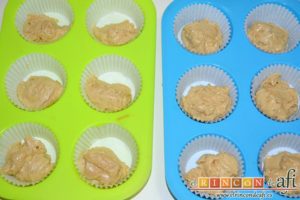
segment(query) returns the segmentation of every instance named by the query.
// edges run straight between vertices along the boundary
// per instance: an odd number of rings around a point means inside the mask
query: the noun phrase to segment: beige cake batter
[[[222,152],[216,155],[208,154],[201,156],[200,158],[197,162],[197,167],[192,169],[184,175],[184,178],[187,183],[195,182],[196,184],[199,177],[237,177],[239,174],[239,166],[238,162],[235,157],[227,153]],[[202,191],[205,193],[212,194],[210,195],[215,195],[219,193],[220,193],[224,192],[220,190],[217,190],[213,191]]]
[[[63,86],[57,81],[55,81],[47,77],[39,76],[31,76],[27,81],[23,81],[18,85],[17,90],[17,94],[18,98],[20,101],[27,109],[32,110],[39,110],[48,107],[58,100],[61,95],[62,95],[63,91]]]
[[[43,143],[31,137],[26,137],[24,142],[19,142],[11,146],[6,156],[5,164],[2,168],[1,171],[3,174],[13,176],[20,181],[29,182],[36,182],[41,180],[47,176],[51,171],[53,167],[53,164],[51,164],[51,159],[47,152],[45,147]]]
[[[267,156],[264,161],[264,174],[266,178],[266,181],[272,180],[272,182],[276,182],[277,178],[282,177],[287,177],[288,170],[290,169],[294,169],[297,171],[295,172],[296,178],[296,190],[291,190],[286,193],[287,194],[291,195],[296,194],[300,194],[300,154],[294,154],[286,152],[282,152],[278,154],[273,156]]]
[[[257,22],[256,21],[248,30],[248,36],[251,42],[259,48],[265,51],[272,53],[277,53],[284,52],[287,48],[289,33],[285,30],[282,28],[271,23]]]
[[[105,82],[98,79],[94,76],[91,76],[87,81],[86,85],[85,86],[85,90],[88,97],[92,104],[98,108],[99,110],[107,112],[113,112],[121,110],[127,107],[128,107],[132,100],[132,97],[130,88],[125,85],[121,84],[110,84]]]
[[[97,147],[91,149],[87,151],[80,157],[79,162],[79,169],[82,175],[88,180],[92,183],[101,186],[112,186],[116,185],[122,181],[128,176],[130,171],[129,167],[118,158],[113,151],[105,147]]]
[[[95,37],[103,43],[107,45],[117,46],[118,45],[122,45],[127,43],[136,38],[139,32],[132,23],[127,20],[120,23],[107,25],[101,28],[94,26],[93,30]]]
[[[296,113],[298,109],[298,96],[297,91],[289,86],[289,84],[282,80],[280,74],[274,74],[264,80],[260,87],[256,93],[255,98],[256,103],[259,109],[265,114],[270,117],[274,119],[281,120],[285,120],[289,119],[292,115]]]
[[[194,22],[185,26],[182,31],[181,35],[182,41],[185,47],[191,51],[197,53],[202,54],[206,54],[213,53],[219,50],[221,47],[223,43],[223,38],[222,33],[219,26],[215,23],[207,20],[205,19],[206,20],[202,20]]]
[[[31,41],[42,43],[47,42],[52,42],[57,40],[67,33],[69,29],[69,26],[59,26],[58,23],[57,19],[52,18],[45,15],[39,15],[31,14],[29,15],[28,15],[26,20],[23,26],[23,33],[28,40]]]
[[[187,96],[184,96],[181,101],[181,106],[189,115],[198,120],[208,122],[216,120],[225,116],[230,111],[232,104],[232,100],[229,93],[230,93],[229,88],[225,87],[212,86],[208,85],[209,86],[200,86],[192,87],[189,92]]]

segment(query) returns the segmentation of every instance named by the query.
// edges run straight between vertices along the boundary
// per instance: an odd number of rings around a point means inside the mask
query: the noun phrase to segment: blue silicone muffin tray
[[[278,122],[268,118],[259,112],[252,101],[250,92],[252,80],[257,73],[267,66],[274,64],[285,64],[300,69],[300,49],[299,45],[294,49],[288,53],[276,54],[271,54],[263,52],[250,43],[244,29],[244,23],[249,12],[259,5],[266,3],[275,3],[283,6],[295,14],[299,22],[300,8],[300,1],[294,0],[275,0],[271,1],[263,0],[250,0],[246,1],[230,0],[223,1],[213,0],[175,0],[167,9],[164,14],[162,25],[163,69],[164,105],[164,115],[166,179],[169,188],[171,192],[176,199],[185,200],[199,199],[200,197],[192,193],[184,184],[179,173],[179,157],[186,144],[195,137],[206,134],[215,134],[223,136],[229,139],[237,145],[242,152],[245,162],[245,176],[250,177],[261,177],[262,175],[258,168],[258,155],[261,147],[266,141],[270,137],[279,133],[289,132],[297,134],[300,134],[300,120],[296,120],[291,122]],[[176,100],[176,87],[180,78],[190,69],[201,65],[213,65],[222,69],[230,75],[236,83],[238,90],[238,99],[237,106],[229,117],[222,121],[215,123],[208,124],[195,121],[182,112]],[[219,9],[226,15],[230,22],[232,31],[231,39],[228,45],[220,52],[208,55],[198,55],[190,52],[183,47],[177,40],[173,30],[174,21],[177,14],[184,8],[192,4],[209,4]],[[274,192],[273,192],[273,199],[288,199]]]

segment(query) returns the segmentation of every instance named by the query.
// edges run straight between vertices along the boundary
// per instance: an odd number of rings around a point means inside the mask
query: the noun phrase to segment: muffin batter
[[[40,110],[50,106],[51,105],[58,100],[61,95],[63,92],[63,86],[57,81],[55,81],[47,77],[39,76],[31,76],[27,81],[23,81],[18,85],[17,90],[17,94],[18,98],[20,101],[27,109],[35,111],[36,110]]]
[[[85,86],[85,90],[88,97],[92,104],[97,108],[102,111],[109,112],[115,112],[123,109],[127,107],[128,107],[132,100],[132,97],[130,88],[125,85],[119,84],[110,84],[105,82],[98,79],[94,76],[91,76],[87,81]]]
[[[67,33],[69,29],[69,26],[59,26],[58,24],[58,20],[54,18],[49,17],[45,15],[39,15],[31,14],[29,15],[28,15],[23,27],[23,35],[24,33],[26,39],[30,41],[41,43],[52,42],[57,40]]]
[[[298,96],[297,91],[289,86],[289,84],[282,80],[280,74],[274,74],[264,80],[260,87],[256,93],[255,98],[256,103],[259,109],[265,114],[270,117],[274,119],[281,120],[287,120],[298,111]]]
[[[101,28],[100,28],[96,26],[93,28],[93,30],[95,37],[103,43],[107,45],[117,46],[118,45],[122,45],[127,43],[137,37],[138,33],[140,32],[134,27],[136,26],[127,20],[120,23],[107,25]]]
[[[113,151],[105,147],[98,147],[87,150],[80,158],[79,161],[79,169],[82,175],[88,180],[92,183],[99,186],[103,186],[107,187],[116,185],[124,180],[128,176],[130,171],[129,167],[118,158]]]
[[[223,38],[222,33],[219,26],[215,23],[205,19],[203,20],[197,21],[187,25],[183,28],[181,35],[182,41],[185,47],[189,50],[196,53],[202,54],[206,54],[213,53],[219,50],[221,47],[223,43]]]
[[[181,101],[181,105],[184,110],[191,116],[195,119],[201,121],[210,122],[221,118],[225,116],[230,111],[232,104],[232,100],[229,93],[229,88],[225,87],[212,86],[208,85],[209,86],[200,86],[192,87],[189,92],[188,95],[183,97]]]
[[[201,177],[237,177],[239,174],[239,166],[238,162],[235,157],[227,153],[222,152],[216,155],[208,154],[201,156],[199,160],[197,162],[197,167],[192,169],[184,175],[184,178],[187,183],[195,182],[197,183],[198,178]],[[223,193],[225,191],[219,190],[216,190],[212,191],[202,191],[211,195],[215,195],[219,193]]]
[[[24,142],[19,142],[14,144],[10,147],[6,156],[6,160],[4,165],[1,170],[2,174],[13,176],[20,181],[29,182],[35,182],[40,181],[46,177],[51,171],[53,167],[53,164],[51,164],[51,159],[47,152],[45,147],[43,143],[31,137],[26,137]]]
[[[271,23],[257,22],[256,21],[248,30],[248,36],[251,42],[259,48],[265,51],[272,53],[277,53],[284,52],[287,48],[289,33],[285,30],[282,28]]]
[[[282,177],[286,177],[289,169],[295,169],[296,171],[296,190],[291,190],[286,192],[288,193],[285,194],[291,195],[296,194],[300,194],[300,154],[294,154],[286,152],[282,152],[278,154],[273,156],[267,156],[264,161],[264,174],[266,178],[266,181],[272,180],[272,182],[276,182],[277,178]]]

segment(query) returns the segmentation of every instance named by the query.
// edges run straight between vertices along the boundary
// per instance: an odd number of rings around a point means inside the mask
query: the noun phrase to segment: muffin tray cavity
[[[39,135],[37,129],[29,128],[27,133],[23,133],[19,127],[43,127],[50,132],[57,145],[55,167],[49,176],[39,182],[30,185],[22,184],[14,184],[3,176],[0,180],[0,196],[6,199],[22,199],[26,200],[43,199],[47,200],[60,199],[127,199],[135,195],[145,184],[150,174],[151,168],[153,117],[154,91],[155,41],[156,17],[153,3],[149,0],[87,0],[83,1],[71,0],[15,0],[9,1],[4,14],[3,25],[0,34],[0,134],[0,143],[5,145],[14,143],[27,135]],[[125,162],[131,168],[129,177],[111,188],[95,187],[83,179],[76,168],[76,161],[82,152],[78,150],[99,146],[111,148],[121,160]],[[127,85],[131,89],[132,101],[128,107],[116,112],[103,112],[93,106],[87,99],[84,88],[85,79],[93,75],[109,83],[119,83]],[[18,99],[17,90],[18,83],[26,80],[31,76],[40,76],[42,75],[58,81],[64,88],[61,96],[54,104],[47,108],[34,110],[26,108]],[[22,33],[24,18],[28,13],[35,14],[43,14],[58,19],[60,26],[69,25],[69,31],[62,37],[50,43],[29,42]],[[95,38],[91,32],[92,26],[102,26],[113,23],[118,23],[126,19],[135,24],[138,31],[138,36],[126,44],[117,46],[109,46],[102,43]],[[2,145],[1,165],[4,164],[4,149]],[[95,132],[91,138],[88,134],[91,130]],[[43,139],[47,142],[47,138],[42,135]]]
[[[176,199],[198,199],[202,197],[190,191],[185,185],[180,172],[185,168],[180,165],[182,160],[187,163],[187,156],[185,151],[191,142],[208,135],[217,135],[228,139],[238,148],[244,161],[244,177],[259,177],[263,176],[262,172],[259,167],[259,155],[264,144],[272,137],[281,133],[286,133],[296,135],[300,135],[299,107],[297,113],[288,120],[274,120],[263,114],[252,99],[253,89],[257,88],[257,80],[268,71],[282,73],[282,79],[290,84],[300,94],[299,86],[300,74],[300,50],[299,46],[300,34],[300,2],[291,0],[276,0],[272,1],[262,0],[245,1],[241,4],[234,0],[223,1],[211,0],[188,0],[184,1],[176,0],[166,9],[163,17],[162,28],[164,107],[165,160],[166,166],[166,178],[169,189]],[[219,86],[236,87],[231,95],[236,101],[227,116],[209,123],[196,120],[183,111],[180,105],[180,100],[190,86],[208,84],[208,83]],[[192,52],[185,48],[179,37],[182,29],[185,25],[200,19],[208,19],[220,24],[225,43],[214,53],[205,55]],[[249,25],[259,19],[268,22],[272,22],[288,30],[290,37],[286,51],[282,53],[269,53],[261,50],[251,43],[247,36],[247,29]],[[207,66],[222,70],[234,83],[226,82],[223,77],[216,78],[215,72],[203,75]],[[275,199],[287,199],[283,196],[270,191]],[[190,156],[192,160],[196,161],[195,155],[201,155],[193,150]],[[228,21],[229,28],[221,22],[224,15]],[[257,8],[264,10],[263,14],[255,13]],[[207,153],[215,150],[213,146],[211,150],[208,146]],[[207,9],[218,13],[207,12]],[[204,150],[199,145],[199,151]],[[277,13],[276,17],[269,16]],[[203,73],[197,73],[202,69]],[[265,6],[265,10],[260,8]],[[282,20],[282,18],[290,20]]]

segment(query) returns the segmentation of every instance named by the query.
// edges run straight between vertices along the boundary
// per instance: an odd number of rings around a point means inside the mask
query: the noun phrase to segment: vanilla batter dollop
[[[200,158],[197,162],[197,167],[192,169],[189,171],[184,175],[184,179],[188,184],[188,185],[193,182],[197,185],[199,176],[200,177],[237,177],[239,174],[239,165],[237,159],[233,156],[227,153],[223,152],[220,153],[215,155],[211,154],[206,154],[200,157]],[[207,193],[211,195],[214,195],[225,192],[221,190],[212,190],[210,191],[203,191],[201,192]]]
[[[47,151],[43,143],[38,140],[31,137],[26,137],[24,142],[19,142],[11,146],[8,150],[5,161],[5,165],[1,169],[2,174],[13,176],[19,181],[35,183],[34,182],[40,181],[46,177],[51,171],[53,167],[50,156],[47,153]]]
[[[189,50],[196,53],[202,54],[206,54],[213,53],[219,50],[221,47],[223,43],[223,36],[219,26],[215,23],[205,19],[203,20],[197,21],[189,24],[184,27],[181,34],[182,41],[185,47]]]
[[[283,177],[286,178],[289,170],[292,169],[296,170],[295,173],[295,182],[296,186],[295,190],[291,190],[286,191],[286,195],[291,195],[300,194],[300,154],[298,153],[295,154],[287,152],[282,152],[278,154],[273,156],[267,156],[264,161],[264,175],[266,179],[267,182],[271,180],[273,183],[277,183],[276,182],[279,177]],[[276,184],[272,184],[274,185],[269,185],[272,187],[276,187]],[[290,183],[290,189],[293,187]]]
[[[254,45],[263,50],[267,52],[274,53],[278,53],[283,52],[287,49],[289,33],[284,29],[271,23],[257,22],[255,22],[248,30],[248,36],[250,40]]]
[[[132,100],[131,90],[128,86],[121,84],[110,84],[98,79],[97,77],[93,76],[91,76],[87,81],[85,87],[85,91],[88,97],[88,98],[95,107],[102,111],[107,112],[114,112],[119,111],[129,106]]]
[[[23,26],[23,33],[26,39],[30,41],[41,43],[44,43],[56,41],[67,33],[69,29],[69,26],[59,26],[58,24],[58,20],[54,18],[49,17],[45,15],[39,15],[32,14],[28,15],[25,22]]]
[[[79,160],[79,169],[82,175],[89,181],[93,184],[106,187],[110,186],[114,186],[122,182],[126,178],[128,177],[130,171],[129,167],[118,158],[113,151],[108,148],[104,147],[96,147],[89,150],[83,153]]]
[[[93,31],[94,34],[97,39],[103,43],[107,45],[116,46],[125,44],[136,38],[139,33],[138,29],[137,28],[136,29],[134,24],[133,24],[127,20],[120,23],[107,25],[101,28],[94,26]]]
[[[209,85],[207,86],[198,86],[192,87],[187,95],[182,98],[181,103],[182,108],[191,116],[195,119],[201,121],[210,122],[221,118],[227,115],[231,108],[232,104],[232,99],[230,96],[230,91],[228,87],[224,87],[214,86]]]
[[[263,113],[271,118],[279,120],[287,120],[298,111],[298,94],[295,89],[290,87],[288,83],[282,80],[280,74],[274,74],[264,80],[260,87],[256,93],[255,98],[256,103],[258,107]]]
[[[17,94],[18,98],[23,105],[28,109],[34,111],[43,109],[48,107],[57,101],[62,94],[63,92],[63,86],[57,81],[55,81],[50,78],[42,76],[31,76],[27,81],[23,81],[18,85],[17,90]]]

